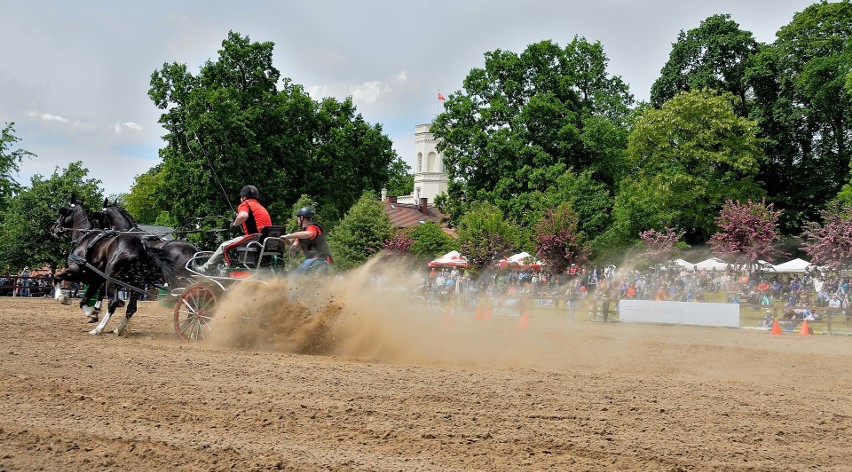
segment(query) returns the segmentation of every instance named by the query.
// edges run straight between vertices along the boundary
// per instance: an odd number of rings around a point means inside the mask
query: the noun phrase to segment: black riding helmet
[[[240,192],[240,196],[243,196],[247,198],[251,198],[258,199],[259,197],[259,191],[255,186],[251,185],[245,185]]]
[[[312,221],[315,215],[315,214],[314,210],[310,207],[302,207],[297,211],[296,216],[306,218]]]

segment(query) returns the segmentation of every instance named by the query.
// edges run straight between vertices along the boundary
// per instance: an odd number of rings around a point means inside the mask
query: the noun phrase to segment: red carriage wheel
[[[177,336],[184,342],[204,340],[208,337],[211,329],[211,324],[217,299],[211,289],[203,285],[192,285],[185,290],[176,303],[174,313],[174,323]]]

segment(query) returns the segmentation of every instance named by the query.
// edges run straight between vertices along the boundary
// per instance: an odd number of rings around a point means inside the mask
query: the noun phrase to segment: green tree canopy
[[[747,115],[748,86],[744,79],[749,60],[757,51],[758,43],[750,32],[741,30],[728,14],[719,14],[710,17],[701,22],[699,26],[686,32],[681,31],[669,55],[669,59],[661,71],[661,75],[651,87],[651,101],[657,109],[680,92],[707,88],[730,92],[735,98],[735,109],[741,117]]]
[[[223,42],[217,61],[207,61],[196,75],[189,73],[185,64],[166,64],[152,74],[149,95],[157,107],[165,111],[159,120],[166,130],[166,147],[160,150],[163,179],[157,185],[162,193],[162,204],[173,220],[182,223],[195,216],[230,215],[241,187],[249,183],[259,188],[261,202],[268,208],[275,224],[287,218],[290,206],[303,194],[313,195],[333,219],[337,219],[356,201],[365,189],[378,191],[388,183],[390,165],[395,157],[389,138],[382,133],[381,126],[368,124],[356,110],[350,97],[340,102],[328,97],[316,103],[301,87],[287,79],[280,80],[280,73],[272,64],[273,42],[255,43],[232,31]]]
[[[389,179],[386,188],[389,195],[412,195],[414,186],[414,176],[411,167],[401,157],[396,157],[392,162],[389,168]]]
[[[477,202],[490,201],[510,219],[531,226],[549,204],[542,195],[566,169],[590,169],[594,178],[612,188],[621,177],[623,156],[627,133],[624,125],[630,117],[629,106],[633,100],[624,81],[605,72],[608,60],[600,43],[589,43],[584,39],[576,38],[563,49],[549,40],[533,44],[520,54],[499,50],[486,53],[484,68],[473,68],[464,81],[464,90],[450,95],[445,103],[445,111],[436,118],[431,130],[438,140],[450,179],[447,198],[441,205],[456,220]]]
[[[407,234],[415,241],[410,250],[411,254],[433,259],[455,249],[457,243],[455,239],[447,234],[439,225],[433,222],[426,222],[411,229]]]
[[[852,100],[844,87],[850,68],[850,40],[852,36],[852,4],[847,0],[815,3],[795,15],[791,23],[779,29],[775,43],[760,49],[747,71],[747,79],[755,97],[750,116],[759,123],[763,131],[765,155],[769,158],[758,179],[765,182],[769,198],[782,211],[781,226],[787,234],[796,234],[805,222],[817,219],[827,199],[837,195],[843,184],[849,181],[849,166],[852,156],[850,126],[852,115]]]
[[[24,158],[34,157],[34,153],[21,149],[13,149],[13,147],[19,140],[14,133],[14,123],[6,123],[0,134],[0,208],[6,208],[10,197],[21,188],[14,176],[19,170],[19,165]]]
[[[70,249],[70,238],[66,236],[55,239],[50,230],[59,217],[59,209],[71,202],[72,196],[81,201],[90,209],[99,208],[103,201],[103,195],[99,180],[88,178],[88,170],[79,162],[73,162],[59,172],[58,168],[48,179],[36,174],[31,179],[30,186],[23,189],[11,198],[4,214],[4,223],[0,229],[0,260],[5,270],[17,270],[26,265],[33,266],[48,264],[53,269],[59,266],[64,266]]]
[[[364,262],[371,256],[379,251],[392,236],[394,229],[390,218],[385,212],[382,204],[375,193],[367,190],[333,230],[329,233],[329,243],[335,268],[339,270],[348,270],[356,267]]]
[[[520,247],[523,237],[521,229],[516,225],[505,219],[499,208],[488,202],[479,202],[468,212],[460,218],[457,229],[460,252],[467,258],[470,264],[469,268],[474,271],[479,271],[491,266],[502,258],[512,254]]]
[[[686,242],[691,244],[706,242],[715,227],[714,217],[724,202],[732,197],[743,200],[762,196],[762,190],[754,180],[763,157],[757,136],[756,124],[735,114],[732,104],[734,98],[730,93],[717,94],[709,89],[680,93],[659,108],[648,110],[637,122],[629,138],[627,157],[632,169],[632,176],[623,182],[613,210],[614,226],[610,229],[621,235],[613,240],[625,243],[635,241],[641,231],[652,228],[671,228],[685,232]]]

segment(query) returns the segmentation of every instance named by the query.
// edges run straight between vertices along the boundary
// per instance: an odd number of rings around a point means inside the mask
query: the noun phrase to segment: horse
[[[68,296],[62,294],[61,285],[63,281],[74,281],[88,284],[89,288],[80,305],[83,309],[89,296],[104,286],[109,301],[107,313],[96,327],[88,333],[95,335],[101,334],[117,308],[125,304],[118,296],[119,287],[127,288],[130,295],[124,318],[113,332],[119,335],[123,334],[131,317],[137,310],[138,293],[145,284],[154,283],[174,273],[174,266],[162,249],[148,246],[142,239],[132,235],[95,229],[89,219],[89,214],[81,203],[72,199],[72,203],[59,209],[59,218],[53,226],[53,234],[58,237],[62,232],[70,229],[72,233],[71,250],[68,257],[68,267],[54,276],[55,294],[57,301],[68,305]]]
[[[142,230],[135,221],[124,208],[105,199],[101,213],[99,227],[132,234],[144,239],[149,246],[165,250],[169,259],[173,261],[176,269],[175,277],[189,277],[193,274],[187,269],[186,264],[200,251],[197,247],[185,241],[167,240]]]

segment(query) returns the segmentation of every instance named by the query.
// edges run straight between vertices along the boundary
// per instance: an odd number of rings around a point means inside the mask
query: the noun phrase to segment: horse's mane
[[[120,206],[115,203],[111,203],[104,207],[105,212],[105,216],[110,214],[106,210],[112,210],[116,211],[128,222],[131,227],[136,227],[137,224],[130,214],[124,208]],[[110,215],[110,219],[114,226],[115,222]]]

